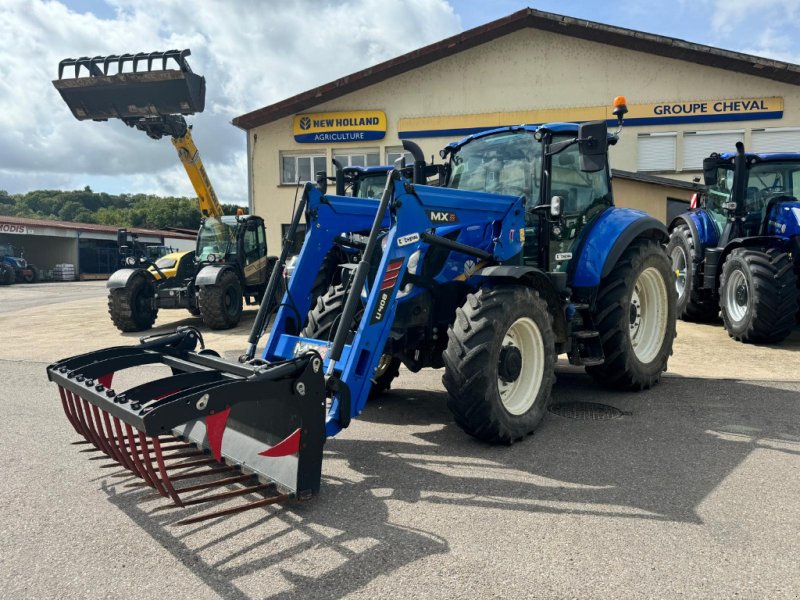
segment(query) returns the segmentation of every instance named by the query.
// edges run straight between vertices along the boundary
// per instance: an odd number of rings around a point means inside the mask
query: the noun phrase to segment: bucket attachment
[[[186,58],[191,52],[187,50],[88,57],[62,60],[59,64],[58,80],[52,81],[77,120],[120,118],[130,124],[144,117],[193,114],[204,111],[205,93],[205,78],[191,71]]]
[[[113,347],[61,360],[47,367],[48,378],[58,385],[62,407],[74,430],[103,455],[180,507],[259,495],[255,501],[191,517],[177,524],[188,524],[293,499],[304,499],[319,491],[325,423],[325,389],[321,357],[313,351],[294,359],[275,363],[254,361],[249,364],[228,363],[209,350],[194,351],[200,337],[194,328],[182,328],[172,333],[142,339],[139,345]],[[112,385],[115,373],[134,367],[159,364],[170,367],[174,375],[142,383],[124,391]]]

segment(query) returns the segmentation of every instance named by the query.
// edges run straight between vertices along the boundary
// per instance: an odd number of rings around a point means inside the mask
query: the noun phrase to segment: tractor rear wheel
[[[22,275],[22,279],[24,283],[34,283],[39,281],[39,274],[37,269],[33,265],[28,265],[27,269]]]
[[[676,311],[675,276],[664,246],[652,240],[635,240],[624,252],[608,276],[602,281],[596,302],[594,318],[604,351],[605,363],[586,367],[587,373],[601,383],[618,389],[633,390],[649,389],[658,382],[671,354],[676,330]]]
[[[726,330],[736,340],[748,343],[774,343],[782,341],[790,334],[795,324],[795,315],[798,308],[798,294],[797,281],[792,260],[788,254],[775,249],[765,251],[738,247],[732,251],[723,265],[720,288],[720,306]]]
[[[151,328],[157,318],[158,308],[153,305],[153,299],[155,295],[154,287],[146,275],[138,274],[128,279],[125,287],[110,290],[108,297],[108,307],[112,322],[121,332],[130,332],[143,331]]]
[[[502,285],[492,288],[483,288],[468,296],[463,306],[457,309],[455,321],[448,331],[449,341],[443,356],[445,367],[443,382],[449,394],[448,405],[458,425],[473,437],[492,443],[511,443],[533,432],[542,419],[550,402],[556,356],[552,317],[545,302],[530,288],[513,285]]]
[[[198,294],[199,309],[204,323],[212,329],[216,330],[229,329],[236,326],[240,321],[243,309],[242,290],[241,283],[238,276],[231,270],[225,270],[220,276],[216,284],[200,287]]]
[[[675,288],[678,295],[677,304],[677,316],[685,321],[708,322],[717,319],[720,308],[709,298],[704,298],[701,293],[696,287],[696,267],[699,262],[694,240],[688,225],[679,225],[671,233],[667,251],[672,263],[672,269],[676,276]]]
[[[307,324],[300,334],[300,336],[332,342],[343,310],[347,291],[344,286],[339,285],[330,287],[326,293],[318,297],[314,308],[309,311]],[[389,354],[383,354],[372,378],[372,384],[369,395],[369,399],[373,399],[390,389],[392,381],[399,375],[400,359]],[[354,320],[353,327],[360,321],[363,311],[358,311]]]

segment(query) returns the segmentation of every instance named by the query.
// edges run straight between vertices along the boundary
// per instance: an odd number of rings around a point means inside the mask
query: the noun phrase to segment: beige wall
[[[667,197],[671,198],[690,201],[693,192],[682,188],[665,186],[618,177],[614,177],[613,184],[615,204],[621,207],[632,208],[644,211],[665,223],[667,216]]]
[[[525,29],[320,105],[305,112],[378,109],[386,112],[388,127],[385,139],[378,142],[334,144],[336,149],[378,149],[383,163],[387,148],[400,146],[397,127],[399,118],[606,105],[617,95],[625,95],[631,105],[655,102],[778,96],[784,99],[784,119],[625,128],[619,143],[611,151],[612,166],[623,170],[636,171],[637,133],[675,131],[679,134],[677,164],[681,164],[680,134],[686,131],[745,130],[745,145],[749,146],[751,128],[798,126],[800,122],[800,88],[770,80],[642,53],[532,29]],[[250,130],[254,207],[266,220],[271,253],[276,253],[280,242],[280,224],[289,222],[295,188],[279,185],[279,152],[323,152],[331,159],[334,147],[322,144],[297,144],[292,137],[292,116]],[[434,155],[453,138],[426,138],[416,140],[428,156]],[[669,176],[690,180],[697,172],[680,172]]]

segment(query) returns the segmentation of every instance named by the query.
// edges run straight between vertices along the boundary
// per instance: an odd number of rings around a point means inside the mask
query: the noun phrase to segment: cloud
[[[387,3],[377,0],[270,2],[205,2],[110,0],[111,19],[71,10],[63,2],[39,0],[5,0],[0,16],[0,160],[0,188],[14,193],[42,187],[91,185],[99,190],[192,195],[191,187],[177,161],[170,142],[154,141],[118,122],[76,122],[50,82],[57,76],[57,64],[62,58],[191,47],[191,68],[207,78],[206,112],[188,119],[195,125],[194,136],[221,200],[243,202],[247,201],[245,135],[230,124],[231,118],[457,33],[461,28],[459,17],[445,0],[411,0],[401,3]]]

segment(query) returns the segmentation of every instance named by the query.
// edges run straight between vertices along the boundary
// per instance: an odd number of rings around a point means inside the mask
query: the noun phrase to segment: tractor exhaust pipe
[[[408,140],[403,140],[403,149],[411,153],[414,158],[413,171],[413,183],[418,184],[425,184],[426,181],[425,176],[426,162],[421,148],[415,143]]]
[[[341,162],[334,158],[333,157],[332,163],[335,169],[335,192],[337,196],[345,196],[345,184],[343,168]]]

